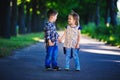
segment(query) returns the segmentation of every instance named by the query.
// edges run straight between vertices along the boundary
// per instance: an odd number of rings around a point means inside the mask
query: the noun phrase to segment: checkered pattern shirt
[[[59,34],[57,33],[55,24],[50,22],[46,22],[45,25],[44,32],[45,30],[45,38],[46,44],[48,40],[50,40],[54,43],[55,43],[59,42],[57,41],[59,36]]]

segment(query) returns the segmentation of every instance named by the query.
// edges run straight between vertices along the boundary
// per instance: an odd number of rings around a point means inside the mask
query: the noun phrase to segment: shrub
[[[106,27],[106,25],[105,24],[101,24],[97,27],[93,24],[95,23],[89,23],[88,25],[84,25],[83,28],[82,33],[85,34],[86,34],[92,37],[92,38],[96,38],[101,41],[107,42],[107,43],[112,45],[119,46],[120,48],[120,34],[119,29],[120,31],[120,25],[118,26],[112,26]]]

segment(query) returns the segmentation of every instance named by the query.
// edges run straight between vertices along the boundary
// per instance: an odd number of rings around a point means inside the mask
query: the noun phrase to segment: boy
[[[46,49],[47,52],[45,60],[45,68],[48,70],[50,70],[52,65],[52,69],[57,70],[61,70],[60,69],[58,66],[57,62],[58,50],[58,45],[57,47],[58,42],[58,38],[59,36],[56,30],[56,28],[55,24],[54,24],[57,18],[58,12],[56,10],[52,9],[51,9],[47,12],[47,16],[48,20],[45,24],[45,29],[44,27],[45,33],[45,39],[46,47],[47,51]]]

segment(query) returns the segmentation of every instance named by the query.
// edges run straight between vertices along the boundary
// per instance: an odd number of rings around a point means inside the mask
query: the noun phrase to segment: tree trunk
[[[37,23],[38,25],[37,20],[37,13],[36,15],[37,11],[37,7],[36,9],[37,3],[37,1],[35,0],[36,1],[32,0],[32,6],[33,10],[32,15],[32,24],[31,28],[32,32],[37,32]]]
[[[96,26],[98,26],[100,22],[100,17],[99,4],[99,0],[96,0],[96,13],[95,22]]]
[[[12,11],[11,24],[11,35],[13,36],[17,36],[17,29],[16,31],[17,23],[17,0],[12,0],[13,5],[12,6]]]
[[[22,1],[22,2],[18,7],[18,20],[19,30],[19,34],[25,34],[25,19],[24,6],[24,1]]]
[[[45,7],[46,1],[44,0],[40,0],[39,4],[40,3],[42,3],[38,5],[40,6],[39,9],[41,13],[39,21],[40,21],[40,31],[43,31],[44,27],[44,25],[46,17],[46,5]],[[42,5],[42,6],[39,5],[43,4]]]
[[[105,24],[110,23],[110,21],[108,19],[110,15],[109,5],[108,2],[110,0],[106,0],[106,7],[105,20]]]
[[[109,22],[114,26],[118,25],[117,24],[117,19],[116,21],[117,15],[117,7],[116,3],[117,5],[117,0],[106,0],[106,19],[105,20],[107,24]]]
[[[27,5],[26,12],[27,10],[26,15],[26,23],[27,33],[30,33],[31,31],[31,15],[30,11],[31,3],[27,2],[26,3],[26,7]]]
[[[0,15],[0,26],[1,30],[0,28],[1,32],[0,30],[1,34],[1,37],[6,38],[8,38],[9,40],[10,36],[10,0],[7,0],[3,1],[5,0],[0,0],[0,12],[1,10]]]
[[[117,25],[117,19],[116,21],[117,17],[117,7],[116,3],[117,5],[117,0],[110,0],[110,11],[111,23],[114,27],[115,26]]]

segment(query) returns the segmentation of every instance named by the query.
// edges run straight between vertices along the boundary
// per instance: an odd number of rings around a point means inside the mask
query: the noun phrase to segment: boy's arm
[[[49,40],[50,40],[50,30],[48,26],[45,27],[46,39]]]
[[[54,45],[51,40],[50,38],[51,36],[50,35],[51,31],[49,27],[49,26],[46,25],[45,29],[46,35],[46,39],[48,43],[49,46],[53,46]]]
[[[48,40],[48,44],[49,46],[53,46],[55,44],[50,40]]]

